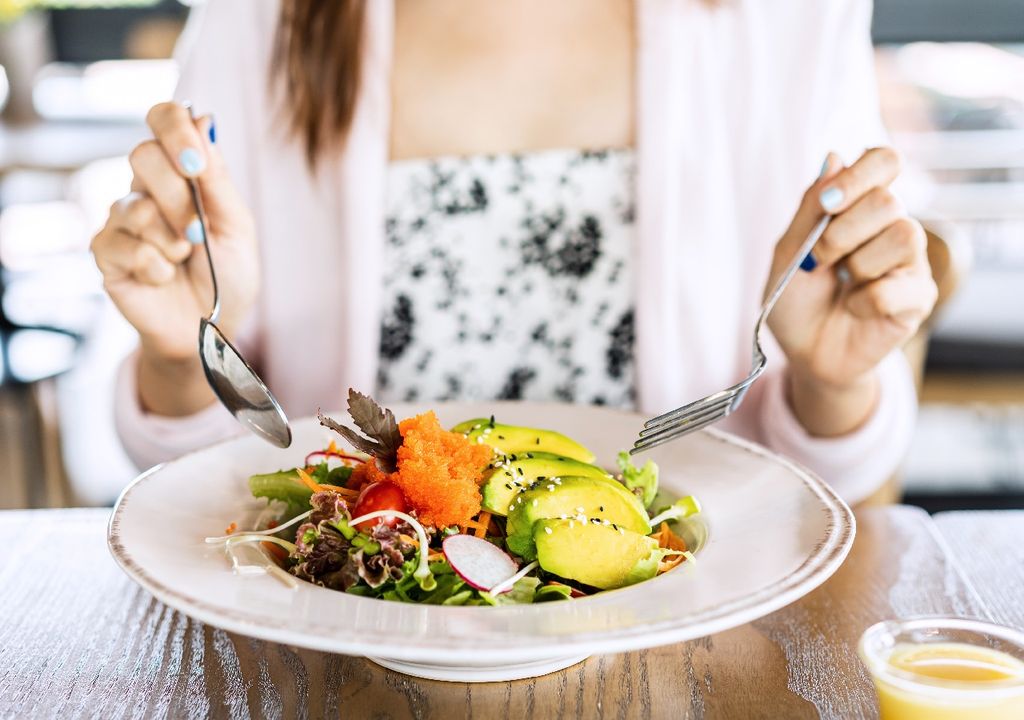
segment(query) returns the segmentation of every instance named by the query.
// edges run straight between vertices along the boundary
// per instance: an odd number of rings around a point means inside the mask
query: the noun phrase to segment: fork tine
[[[634,444],[639,443],[650,443],[658,441],[664,437],[675,436],[681,431],[699,425],[709,420],[712,422],[722,419],[730,413],[729,406],[719,406],[713,410],[709,410],[696,416],[689,417],[682,421],[674,425],[665,427],[654,433],[644,436],[638,438]]]
[[[674,422],[680,418],[688,415],[711,404],[716,404],[725,399],[730,399],[736,393],[733,387],[692,402],[684,406],[651,419],[644,423],[645,430],[657,428]]]
[[[659,437],[654,438],[650,437],[636,441],[633,448],[629,451],[631,455],[646,451],[665,443],[669,442],[685,435],[692,433],[716,422],[729,413],[726,412],[719,416],[709,416],[699,422],[685,425],[673,432],[669,432]]]
[[[659,434],[673,429],[687,423],[694,422],[705,417],[709,414],[713,414],[730,407],[732,402],[732,396],[720,398],[716,403],[706,405],[675,419],[674,421],[665,423],[657,426],[644,428],[639,434],[641,439]]]

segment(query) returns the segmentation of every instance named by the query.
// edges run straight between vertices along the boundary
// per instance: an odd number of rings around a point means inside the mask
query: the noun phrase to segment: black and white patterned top
[[[392,162],[388,171],[384,292],[378,395],[383,402],[510,399],[553,400],[630,407],[634,404],[633,351],[634,339],[631,249],[634,223],[635,154],[630,150],[591,152],[560,150],[521,154]]]

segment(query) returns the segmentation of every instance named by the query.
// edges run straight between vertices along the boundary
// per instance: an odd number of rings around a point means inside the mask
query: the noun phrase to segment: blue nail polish
[[[820,202],[823,209],[827,211],[831,211],[838,207],[842,202],[844,198],[844,193],[838,187],[832,187],[823,191],[820,195]]]
[[[830,156],[827,155],[821,167],[818,177],[819,179],[823,177],[829,169],[830,163]],[[212,132],[212,125],[211,130]]]
[[[202,172],[205,168],[205,163],[203,158],[199,151],[193,148],[186,148],[179,153],[179,162],[181,167],[184,172],[190,175],[196,175]]]
[[[817,262],[812,253],[808,253],[803,260],[800,265],[800,269],[804,271],[809,272],[813,271],[817,266]]]
[[[185,231],[186,238],[193,244],[201,244],[203,241],[203,236],[201,224],[197,216],[190,222]]]
[[[213,117],[211,114],[210,121],[210,126],[209,124],[208,134],[210,142],[214,144],[216,143],[216,139],[215,122]]]

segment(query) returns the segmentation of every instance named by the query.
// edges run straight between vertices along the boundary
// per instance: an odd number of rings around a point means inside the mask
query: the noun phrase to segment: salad
[[[683,540],[670,527],[676,520],[700,512],[699,502],[690,495],[654,511],[658,495],[658,467],[651,461],[637,468],[626,451],[618,455],[618,475],[595,465],[592,451],[556,431],[502,424],[495,417],[471,419],[445,430],[432,411],[397,422],[393,414],[362,393],[349,390],[349,415],[358,431],[318,413],[321,424],[336,432],[346,445],[331,444],[306,456],[301,466],[249,478],[251,494],[267,500],[276,517],[260,530],[239,532],[233,523],[224,536],[207,538],[208,543],[221,544],[230,552],[238,544],[258,543],[275,561],[274,571],[345,593],[394,601],[449,605],[506,605],[576,598],[641,582],[694,559]]]

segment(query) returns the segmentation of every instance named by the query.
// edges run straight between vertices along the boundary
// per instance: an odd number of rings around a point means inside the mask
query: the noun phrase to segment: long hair
[[[321,151],[342,145],[352,123],[359,91],[359,79],[362,68],[363,30],[366,0],[283,0],[274,45],[272,79],[282,83],[286,105],[286,116],[292,132],[302,142],[310,167],[314,167]]]

